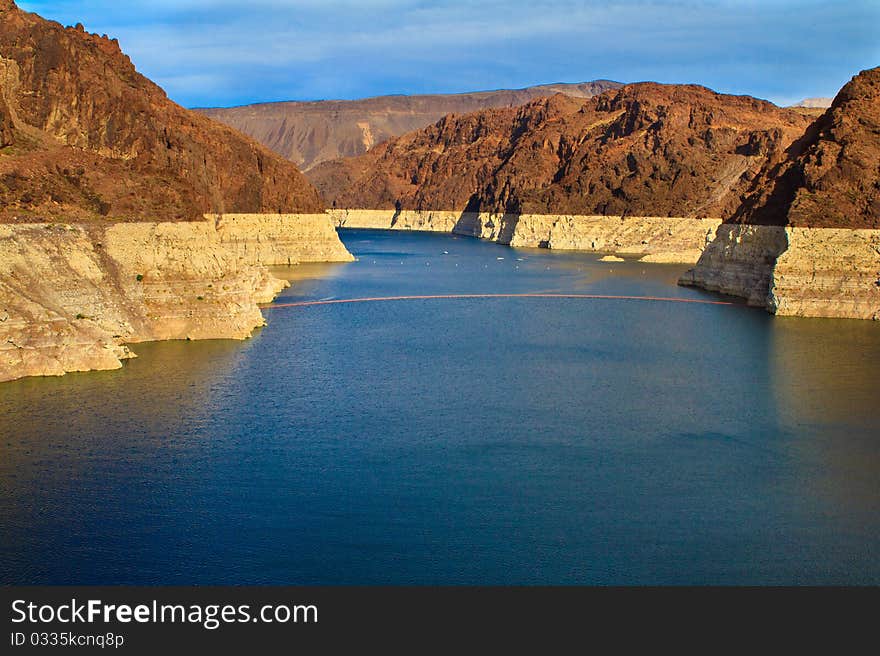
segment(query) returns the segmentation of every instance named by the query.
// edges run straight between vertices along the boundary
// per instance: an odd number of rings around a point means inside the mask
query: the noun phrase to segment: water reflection
[[[810,467],[811,475],[801,479],[802,493],[822,500],[826,511],[831,515],[847,519],[848,530],[865,531],[874,523],[871,518],[880,515],[878,492],[880,477],[880,431],[877,424],[880,383],[880,327],[874,322],[851,320],[828,320],[779,317],[772,322],[771,390],[777,401],[780,425],[801,439],[794,440],[793,447]]]
[[[875,322],[852,320],[806,319],[777,316],[771,324],[773,385],[784,423],[795,426],[802,423],[821,424],[846,424],[853,420],[858,421],[867,414],[878,411],[880,384],[880,326]]]
[[[780,319],[748,307],[544,299],[364,304],[265,310],[269,325],[248,341],[172,342],[134,345],[140,357],[119,370],[0,384],[0,583],[879,583],[880,502],[877,392],[880,333],[874,323]],[[679,268],[635,263],[601,263],[596,256],[524,251],[448,236],[366,233],[344,236],[359,262],[275,269],[296,282],[283,295],[291,300],[425,293],[566,291],[692,297],[700,292],[674,286]]]

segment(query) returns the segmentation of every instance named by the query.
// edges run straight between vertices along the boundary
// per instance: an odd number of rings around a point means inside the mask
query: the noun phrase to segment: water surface
[[[119,370],[0,384],[0,583],[162,584],[697,583],[745,584],[880,583],[880,419],[876,410],[880,371],[880,329],[872,322],[784,319],[747,307],[628,301],[537,299],[473,299],[368,303],[265,310],[269,323],[252,340],[142,344],[133,347],[140,357]],[[566,292],[718,299],[674,284],[683,267],[599,262],[594,255],[510,249],[496,244],[444,235],[347,230],[343,236],[357,263],[281,269],[297,281],[277,302],[374,296],[462,293]]]

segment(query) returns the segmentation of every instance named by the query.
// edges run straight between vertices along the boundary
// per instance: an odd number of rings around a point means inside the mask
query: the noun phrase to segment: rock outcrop
[[[877,319],[880,315],[880,67],[862,72],[842,89],[829,109],[786,151],[771,160],[751,184],[751,192],[695,266],[680,282],[741,296],[778,314],[805,316]]]
[[[55,224],[0,224],[0,381],[35,375],[58,375],[66,372],[117,368],[131,352],[126,345],[143,341],[178,339],[246,338],[264,321],[257,304],[271,301],[288,283],[272,276],[265,266],[300,262],[348,261],[352,258],[343,247],[327,215],[260,215],[209,216],[204,221]]]
[[[86,33],[81,26],[67,28],[18,9],[11,0],[1,0],[0,11],[0,144],[15,138],[15,148],[0,153],[0,221],[77,221],[104,217],[133,220],[173,219],[198,220],[205,212],[319,212],[324,208],[319,196],[291,163],[236,131],[173,103],[160,88],[139,73],[114,39]]]
[[[326,214],[286,214],[278,215],[256,214],[239,214],[209,215],[208,219],[213,221],[221,243],[248,263],[268,266],[291,265],[309,262],[346,262],[354,259],[339,239],[333,224]]]
[[[538,97],[560,93],[574,97],[587,98],[622,85],[615,82],[600,80],[586,83],[543,85],[521,89],[452,94],[398,96],[383,96],[350,101],[331,100],[308,102],[274,102],[228,108],[206,108],[197,110],[250,136],[306,170],[326,160],[359,155],[387,139],[426,127],[449,113],[461,114],[489,108],[520,106]]]
[[[802,134],[810,119],[751,97],[722,95],[693,85],[632,84],[587,100],[558,95],[534,101],[522,107],[481,111],[463,116],[448,116],[432,126],[386,142],[359,157],[322,163],[307,174],[334,208],[469,211],[501,213],[609,216],[729,217],[738,206],[742,195],[768,158],[780,153]]]
[[[172,103],[160,88],[139,74],[114,40],[86,33],[81,26],[67,28],[18,9],[11,0],[0,0],[0,380],[115,367],[132,354],[126,345],[146,340],[244,338],[264,322],[256,303],[269,301],[286,283],[271,276],[264,265],[309,261],[346,261],[350,259],[326,214],[316,191],[291,164],[243,135]],[[264,214],[228,215],[229,211]],[[204,212],[223,214],[205,219]],[[297,209],[314,214],[293,215]]]
[[[264,322],[256,302],[269,300],[285,284],[269,276],[264,268],[247,265],[221,245],[212,222],[148,223],[143,222],[112,225],[86,224],[0,224],[0,381],[35,375],[57,375],[70,371],[117,368],[130,353],[124,343],[164,339],[244,338]]]

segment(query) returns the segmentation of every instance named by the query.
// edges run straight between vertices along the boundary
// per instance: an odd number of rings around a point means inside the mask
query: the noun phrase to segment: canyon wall
[[[346,262],[354,259],[338,238],[334,225],[326,214],[236,214],[206,215],[206,219],[213,222],[221,243],[248,263],[267,266],[288,265],[310,262]]]
[[[0,148],[14,140],[15,145],[0,154],[0,221],[30,223],[99,220],[105,218],[133,220],[199,220],[204,212],[321,212],[324,206],[316,191],[292,163],[240,133],[172,102],[161,88],[139,73],[115,39],[88,33],[81,25],[69,28],[19,9],[12,0],[0,0]]]
[[[814,228],[737,224],[724,224],[696,266],[681,278],[680,283],[745,298],[752,305],[763,307],[778,315],[810,317],[832,317],[880,320],[880,230],[868,229]]]
[[[693,269],[680,282],[740,296],[779,315],[880,319],[880,129],[880,67],[861,72],[839,91],[830,108],[806,130],[805,134],[782,153],[770,159],[751,183],[749,193]]]
[[[623,217],[553,214],[528,214],[402,210],[338,210],[327,210],[337,227],[428,231],[460,234],[487,239],[515,247],[539,247],[560,250],[574,250],[636,257],[648,262],[695,263],[711,240],[722,220],[679,217]]]
[[[521,107],[486,110],[463,115],[448,115],[433,125],[377,145],[363,155],[325,162],[306,172],[322,194],[328,207],[476,212],[591,216],[729,218],[767,159],[782,152],[801,136],[810,122],[807,117],[754,98],[725,95],[698,86],[637,83],[587,100],[558,95],[535,100]]]
[[[312,215],[299,222],[296,216],[212,217],[205,221],[66,224],[0,224],[0,381],[35,375],[59,375],[66,372],[118,368],[132,353],[125,344],[155,340],[180,339],[245,338],[265,323],[257,304],[268,302],[289,283],[272,277],[263,265],[302,261],[346,261],[351,259],[325,215]],[[284,235],[277,247],[254,250],[250,245],[272,243],[280,234]],[[304,236],[308,242],[296,247],[297,236]]]
[[[522,89],[487,91],[456,94],[406,95],[381,96],[355,100],[336,100],[272,102],[226,108],[204,108],[196,110],[253,138],[306,170],[324,161],[363,154],[376,145],[389,139],[430,125],[448,114],[461,114],[491,108],[519,106],[537,98],[558,93],[574,97],[589,98],[610,89],[618,88],[622,84],[603,80],[582,83],[541,85]]]
[[[767,307],[770,283],[777,258],[787,247],[787,236],[784,227],[723,224],[717,231],[715,239],[708,246],[695,267],[682,276],[679,283],[688,286],[697,286],[709,290],[746,299],[751,306]]]

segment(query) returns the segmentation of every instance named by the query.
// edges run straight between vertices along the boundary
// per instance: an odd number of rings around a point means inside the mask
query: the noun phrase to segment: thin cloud
[[[35,0],[20,2],[23,7],[67,24],[82,22],[91,31],[117,36],[140,70],[165,87],[171,97],[185,105],[226,105],[269,100],[360,97],[388,93],[451,92],[599,78],[701,83],[721,91],[752,94],[785,103],[806,96],[831,95],[858,70],[880,64],[880,3],[870,0],[847,2],[789,1],[677,0],[594,2],[559,0],[512,1],[320,0],[234,2],[230,0],[134,0],[124,3],[101,0],[73,2]]]

